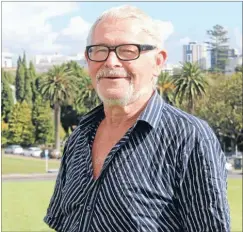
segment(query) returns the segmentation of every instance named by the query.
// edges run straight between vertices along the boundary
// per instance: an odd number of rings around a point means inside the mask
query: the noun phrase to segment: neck
[[[147,94],[140,97],[140,98],[133,102],[125,106],[117,106],[119,105],[112,106],[108,106],[104,104],[104,108],[105,114],[104,124],[109,127],[114,128],[133,125],[136,121],[141,112],[143,111],[154,92],[153,93]]]

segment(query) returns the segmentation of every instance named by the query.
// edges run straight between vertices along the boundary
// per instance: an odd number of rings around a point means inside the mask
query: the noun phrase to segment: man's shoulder
[[[205,120],[184,111],[178,108],[167,103],[165,103],[163,110],[164,111],[162,115],[163,119],[167,124],[171,125],[171,128],[174,128],[175,130],[182,129],[186,132],[190,133],[194,132],[193,131],[197,133],[201,138],[208,139],[215,136],[213,130]]]

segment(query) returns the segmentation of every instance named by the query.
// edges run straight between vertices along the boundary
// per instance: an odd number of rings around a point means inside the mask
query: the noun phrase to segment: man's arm
[[[211,138],[198,142],[190,154],[184,154],[183,166],[182,170],[183,170],[179,184],[179,189],[177,198],[179,207],[179,212],[182,222],[184,230],[188,232],[230,232],[230,221],[229,208],[227,198],[227,171],[225,167],[225,158],[216,136],[212,136]]]
[[[62,231],[63,224],[63,215],[60,207],[62,198],[62,189],[65,183],[66,170],[65,166],[65,162],[67,150],[68,150],[67,147],[68,141],[65,145],[63,154],[59,170],[57,177],[53,195],[51,199],[48,207],[46,216],[44,218],[44,222],[48,224],[49,226],[57,231]]]

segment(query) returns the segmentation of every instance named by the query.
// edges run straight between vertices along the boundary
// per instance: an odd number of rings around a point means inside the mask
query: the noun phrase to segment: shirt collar
[[[164,106],[164,101],[157,91],[155,91],[149,100],[145,108],[141,113],[137,121],[143,121],[147,123],[155,129],[158,125],[162,117],[162,110]],[[102,104],[95,108],[85,116],[84,117],[82,121],[83,123],[81,124],[86,124],[95,123],[100,121],[105,118],[104,109],[104,108],[103,104]]]
[[[151,125],[154,129],[157,128],[158,125],[161,120],[162,116],[162,110],[164,106],[164,101],[157,91],[156,90],[150,99],[149,99],[148,103],[145,108],[140,115],[138,119],[138,121],[144,121]]]

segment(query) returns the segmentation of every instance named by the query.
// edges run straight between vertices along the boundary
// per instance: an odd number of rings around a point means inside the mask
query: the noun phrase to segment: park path
[[[2,180],[3,182],[8,181],[35,181],[52,180],[56,180],[57,174],[57,172],[53,173],[38,174],[12,174],[2,175]]]

